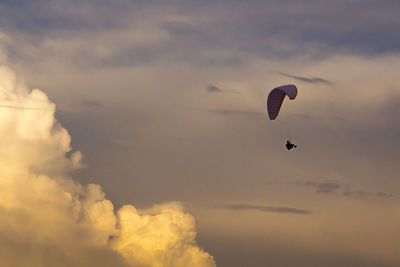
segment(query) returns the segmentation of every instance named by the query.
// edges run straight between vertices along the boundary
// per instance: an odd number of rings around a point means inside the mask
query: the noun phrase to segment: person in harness
[[[290,150],[294,148],[297,148],[297,145],[293,144],[292,144],[290,140],[287,140],[287,141],[286,145],[285,145],[288,150]]]

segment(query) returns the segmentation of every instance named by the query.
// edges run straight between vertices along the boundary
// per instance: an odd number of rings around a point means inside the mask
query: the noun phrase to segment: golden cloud
[[[196,226],[194,217],[185,211],[180,203],[173,202],[155,206],[148,210],[138,210],[132,205],[123,206],[115,215],[113,204],[108,200],[99,185],[91,184],[85,187],[74,181],[66,174],[70,171],[82,167],[80,151],[71,153],[69,133],[54,118],[55,106],[47,97],[45,93],[37,89],[30,91],[23,82],[7,67],[1,65],[0,72],[0,171],[0,261],[7,266],[30,266],[34,265],[61,266],[195,266],[203,267],[216,266],[213,257],[196,245]]]

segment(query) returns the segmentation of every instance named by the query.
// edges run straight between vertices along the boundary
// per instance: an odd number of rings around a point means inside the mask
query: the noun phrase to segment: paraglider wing
[[[284,99],[286,95],[292,100],[297,96],[297,89],[295,85],[286,85],[275,88],[269,94],[267,102],[268,114],[270,119],[273,120],[277,117]]]

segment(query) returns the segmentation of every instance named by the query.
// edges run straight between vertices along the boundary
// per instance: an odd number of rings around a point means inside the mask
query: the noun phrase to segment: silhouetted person
[[[286,147],[289,151],[290,150],[293,148],[296,148],[298,146],[293,144],[292,144],[290,140],[287,140]]]

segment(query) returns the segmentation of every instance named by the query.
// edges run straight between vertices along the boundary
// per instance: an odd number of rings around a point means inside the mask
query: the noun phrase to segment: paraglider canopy
[[[271,120],[275,120],[278,115],[284,99],[286,95],[292,100],[296,98],[297,94],[297,88],[295,85],[289,84],[291,85],[284,85],[273,89],[269,94],[267,102],[268,115]]]

